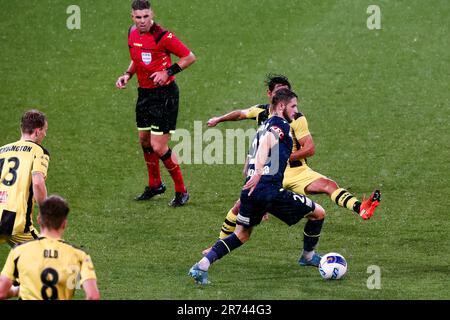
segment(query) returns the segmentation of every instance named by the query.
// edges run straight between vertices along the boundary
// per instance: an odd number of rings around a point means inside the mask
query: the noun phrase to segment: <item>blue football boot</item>
[[[306,258],[302,255],[298,261],[299,265],[302,266],[311,266],[318,267],[320,263],[322,256],[316,253],[315,252],[311,260],[306,260]]]
[[[197,263],[193,265],[189,271],[188,274],[190,277],[194,278],[196,284],[205,285],[209,284],[210,283],[208,280],[208,272],[200,269],[199,270],[198,263]]]

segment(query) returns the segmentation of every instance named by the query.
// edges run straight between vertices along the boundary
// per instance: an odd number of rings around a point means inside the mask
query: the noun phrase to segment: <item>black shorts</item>
[[[236,223],[245,227],[251,227],[257,225],[261,222],[263,215],[267,212],[275,216],[290,226],[296,224],[307,214],[315,210],[315,203],[310,199],[305,196],[280,188],[267,187],[267,188],[256,188],[250,197],[248,195],[248,190],[242,190],[240,199],[241,203],[239,212]]]
[[[179,104],[179,91],[177,83],[173,82],[168,85],[151,89],[142,88],[138,88],[138,97],[136,105],[136,122],[138,130],[149,130],[153,133],[158,134],[163,134],[172,133],[175,131]]]

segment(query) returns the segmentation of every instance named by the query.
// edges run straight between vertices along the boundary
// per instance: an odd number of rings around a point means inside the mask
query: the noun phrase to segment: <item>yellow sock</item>
[[[233,213],[232,209],[230,209],[223,223],[219,237],[222,239],[233,233],[236,227],[236,223],[237,215]]]
[[[353,195],[345,189],[341,188],[339,188],[332,193],[331,198],[336,204],[340,206],[348,209],[354,211],[359,214],[359,209],[357,212],[356,208],[357,209],[354,205],[358,202],[359,204],[359,200]]]

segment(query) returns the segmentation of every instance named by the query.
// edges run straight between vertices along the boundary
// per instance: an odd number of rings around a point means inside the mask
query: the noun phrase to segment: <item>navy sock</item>
[[[224,256],[233,250],[239,247],[243,244],[236,235],[237,234],[233,233],[232,234],[228,236],[223,239],[219,239],[214,245],[210,251],[206,256],[206,257],[210,262],[211,264],[215,261],[222,258]]]
[[[313,251],[319,240],[320,235],[321,231],[324,221],[324,219],[320,220],[308,220],[304,228],[304,251]]]

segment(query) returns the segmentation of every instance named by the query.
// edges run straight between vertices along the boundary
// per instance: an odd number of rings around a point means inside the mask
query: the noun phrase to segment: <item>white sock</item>
[[[312,258],[315,252],[314,250],[312,251],[306,251],[304,249],[302,254],[304,258],[308,261],[310,261]]]
[[[208,259],[205,257],[203,257],[198,263],[199,268],[204,271],[208,271],[209,267],[210,267],[210,263]]]

